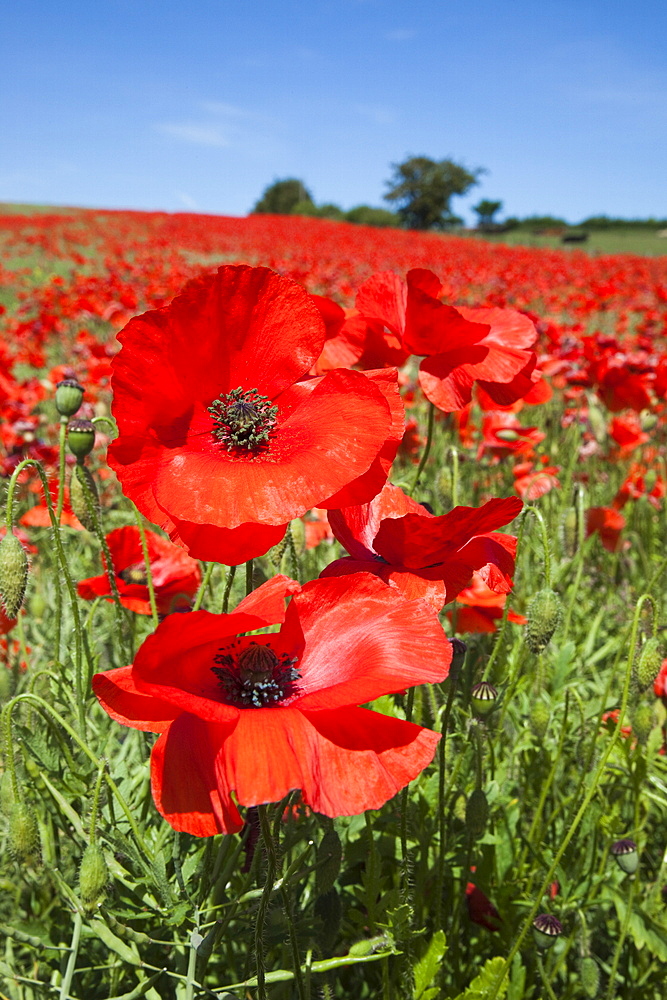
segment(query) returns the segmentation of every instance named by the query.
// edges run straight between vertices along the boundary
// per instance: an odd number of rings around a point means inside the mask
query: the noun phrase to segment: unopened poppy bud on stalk
[[[95,424],[90,420],[70,420],[67,426],[67,443],[72,454],[74,454],[80,463],[86,456],[90,454],[95,443]]]
[[[549,914],[539,914],[533,922],[533,935],[538,948],[544,950],[551,947],[563,930],[561,923],[557,918]]]
[[[498,696],[498,692],[496,688],[488,682],[483,681],[473,686],[471,693],[471,705],[474,712],[480,716],[486,716],[495,708]]]
[[[638,687],[643,690],[649,687],[654,681],[660,671],[663,659],[658,638],[651,637],[644,644],[635,665],[634,672],[635,677]]]
[[[34,811],[23,801],[14,803],[10,814],[8,836],[9,849],[18,863],[24,865],[38,860],[40,843],[37,820]]]
[[[465,817],[466,827],[472,839],[476,839],[482,836],[486,828],[489,811],[487,798],[484,790],[480,788],[476,788],[469,797],[466,804]]]
[[[461,669],[463,665],[467,651],[467,644],[461,639],[455,637],[450,640],[453,654],[448,679],[453,684],[457,683]]]
[[[562,605],[559,597],[552,589],[544,588],[534,596],[528,608],[527,616],[528,620],[525,633],[526,641],[532,653],[540,653],[545,649],[560,623],[562,618]]]
[[[8,531],[0,543],[0,595],[3,606],[9,619],[15,619],[23,603],[28,579],[28,560],[26,552],[18,538],[12,531]]]
[[[584,956],[581,961],[579,967],[580,979],[582,988],[587,997],[591,1000],[595,1000],[598,995],[600,983],[600,971],[597,963],[592,956]]]
[[[637,846],[635,842],[628,838],[624,838],[615,842],[611,848],[611,853],[619,866],[626,874],[633,874],[637,871],[639,863],[639,858]]]
[[[93,449],[95,440],[95,427],[92,421],[83,419],[75,419],[68,424],[68,434],[67,438],[69,449],[76,457],[78,461],[82,461]]]
[[[74,415],[80,408],[85,390],[75,378],[69,378],[61,381],[57,383],[55,398],[56,407],[60,415],[68,417]]]
[[[101,508],[96,484],[90,472],[82,462],[78,462],[72,471],[70,482],[70,503],[72,510],[84,527],[91,532],[95,531],[96,527],[95,519],[101,517]]]
[[[86,848],[83,855],[79,872],[79,888],[82,904],[87,911],[93,910],[104,896],[109,878],[108,867],[102,850],[97,844],[91,843]]]

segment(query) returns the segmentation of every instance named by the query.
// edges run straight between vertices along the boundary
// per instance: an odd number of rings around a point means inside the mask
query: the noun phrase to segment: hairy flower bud
[[[38,859],[40,845],[38,824],[34,811],[24,802],[15,802],[11,810],[9,822],[9,848],[16,861],[21,865],[26,865]]]
[[[579,969],[581,986],[587,997],[593,1000],[598,996],[600,981],[600,973],[598,965],[594,958],[590,956],[586,956],[581,959]]]
[[[659,640],[651,636],[643,645],[638,658],[634,666],[634,674],[636,682],[640,690],[644,690],[652,684],[660,671],[663,658],[660,648]]]
[[[80,385],[76,379],[72,378],[63,380],[57,383],[55,398],[56,408],[61,416],[73,416],[79,409],[81,405],[84,393],[84,387]]]
[[[70,483],[70,504],[73,511],[86,529],[92,532],[96,529],[96,521],[101,515],[101,508],[97,488],[93,477],[87,468],[80,462],[73,468]]]
[[[562,616],[562,605],[559,597],[553,590],[546,588],[539,591],[533,598],[528,608],[527,616],[528,620],[525,632],[526,641],[532,653],[539,653],[544,650],[560,623]]]
[[[7,615],[10,619],[16,618],[22,605],[26,590],[28,575],[28,560],[26,552],[16,535],[9,530],[0,543],[0,596]]]
[[[542,740],[546,734],[550,719],[550,709],[543,700],[536,700],[531,708],[529,717],[530,725],[532,731],[538,741]]]
[[[101,900],[104,895],[109,878],[108,867],[102,850],[97,844],[91,843],[86,848],[83,855],[79,872],[79,890],[82,903],[87,912],[93,910]]]
[[[472,839],[477,839],[482,836],[486,828],[489,811],[487,798],[484,790],[480,788],[476,788],[467,800],[465,814],[465,820],[467,829]]]
[[[93,449],[95,441],[95,427],[91,420],[75,419],[68,424],[68,429],[67,441],[70,451],[80,460],[84,459]]]
[[[633,711],[631,717],[631,724],[633,734],[641,745],[646,744],[652,731],[657,724],[657,720],[653,705],[643,703],[636,706]]]

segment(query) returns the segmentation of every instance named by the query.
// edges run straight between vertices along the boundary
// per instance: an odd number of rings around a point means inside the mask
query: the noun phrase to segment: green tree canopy
[[[493,225],[495,221],[494,216],[502,207],[503,201],[494,201],[486,199],[482,199],[477,205],[473,207],[473,211],[478,215],[478,226],[482,228],[489,225]]]
[[[305,203],[314,204],[311,194],[300,179],[287,178],[275,181],[265,189],[261,197],[252,209],[252,214],[273,214],[288,215],[293,213],[296,206]]]
[[[393,176],[388,182],[389,190],[384,196],[385,200],[397,203],[398,211],[405,226],[411,229],[426,230],[434,228],[445,228],[455,220],[450,208],[450,201],[453,196],[465,194],[477,182],[479,177],[484,171],[482,167],[471,171],[449,159],[436,161],[424,156],[410,157],[400,164],[392,164]]]

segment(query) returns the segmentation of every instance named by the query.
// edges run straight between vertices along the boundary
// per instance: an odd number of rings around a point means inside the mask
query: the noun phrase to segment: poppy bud
[[[536,944],[542,950],[549,948],[554,944],[557,938],[562,932],[563,928],[559,920],[551,914],[539,914],[533,922],[533,933]]]
[[[497,689],[485,680],[473,686],[471,693],[471,705],[474,712],[480,716],[487,716],[495,707],[498,696]]]
[[[78,460],[82,460],[92,451],[95,440],[95,427],[91,420],[78,419],[69,422],[67,430],[68,432],[67,440],[70,451],[75,455]]]
[[[86,529],[92,532],[96,530],[96,521],[101,515],[101,508],[97,488],[93,477],[87,468],[82,463],[77,463],[73,469],[70,481],[70,504],[73,511]]]
[[[517,431],[511,428],[502,428],[496,432],[496,436],[499,440],[507,442],[515,442],[521,437]]]
[[[26,552],[16,535],[9,530],[0,543],[0,596],[8,618],[12,619],[16,618],[21,607],[24,599],[28,576],[28,560]]]
[[[14,857],[19,864],[25,865],[37,860],[40,845],[38,826],[34,811],[24,802],[15,802],[10,813],[9,826],[9,848]]]
[[[103,897],[109,878],[108,869],[103,852],[97,844],[91,843],[86,848],[83,855],[79,872],[79,890],[82,903],[87,912],[93,910]]]
[[[634,675],[638,686],[640,690],[644,690],[652,684],[660,671],[663,657],[659,647],[659,640],[651,636],[643,645],[638,658],[634,666]]]
[[[435,482],[435,492],[442,509],[447,510],[452,507],[452,497],[453,479],[451,469],[445,465],[440,471]]]
[[[79,409],[81,405],[84,393],[84,387],[80,385],[76,379],[72,378],[63,380],[57,383],[55,398],[56,408],[61,416],[73,416]]]
[[[631,721],[633,734],[641,745],[646,744],[652,731],[657,724],[653,705],[649,704],[640,704],[633,710]]]
[[[485,830],[489,813],[487,797],[483,789],[477,787],[467,800],[465,814],[465,820],[467,829],[472,839],[476,839],[482,836]]]
[[[639,858],[637,846],[635,842],[629,838],[625,838],[615,842],[611,848],[611,852],[621,870],[628,874],[634,874],[637,870],[639,863]]]
[[[542,740],[546,734],[550,719],[550,710],[544,701],[538,700],[531,707],[529,719],[532,732],[538,740]]]
[[[448,678],[452,683],[456,683],[463,665],[467,651],[467,646],[464,641],[454,636],[450,641],[452,648],[452,658],[449,671]]]
[[[546,588],[539,591],[533,598],[528,608],[527,616],[528,620],[525,633],[527,643],[532,653],[539,653],[544,650],[560,623],[562,616],[562,605],[559,597],[553,590]]]
[[[600,981],[600,975],[599,968],[595,959],[590,956],[584,956],[581,961],[579,968],[581,985],[586,996],[593,1000],[598,996]]]

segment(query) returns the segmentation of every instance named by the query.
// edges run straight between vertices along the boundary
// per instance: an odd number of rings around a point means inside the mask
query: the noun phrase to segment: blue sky
[[[337,0],[328,3],[315,0],[190,0],[12,0],[4,7],[0,66],[0,200],[101,207],[182,210],[244,215],[272,179],[302,177],[318,202],[333,201],[345,208],[361,203],[380,205],[392,164],[413,153],[454,160],[489,171],[469,196],[452,201],[452,209],[472,219],[470,207],[483,197],[503,200],[505,214],[553,213],[575,221],[589,214],[667,217],[667,7],[662,0],[483,0],[472,4],[459,0]]]

